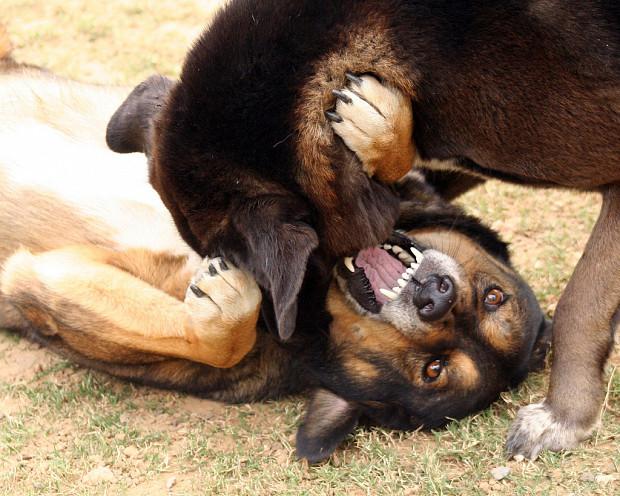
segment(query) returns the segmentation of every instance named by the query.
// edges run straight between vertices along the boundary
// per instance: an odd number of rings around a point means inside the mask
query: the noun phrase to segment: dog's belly
[[[2,239],[0,255],[3,259],[20,245],[35,250],[53,249],[69,244],[92,243],[117,249],[140,247],[151,250],[187,254],[192,252],[181,239],[167,210],[148,182],[146,158],[141,154],[119,155],[96,143],[78,140],[46,124],[27,119],[1,132],[4,145],[0,151],[0,229]]]

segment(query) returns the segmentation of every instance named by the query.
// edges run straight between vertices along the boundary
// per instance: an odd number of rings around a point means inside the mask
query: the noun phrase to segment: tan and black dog
[[[112,119],[108,142],[117,151],[145,150],[151,158],[151,181],[170,210],[184,239],[201,255],[223,253],[252,272],[273,299],[275,320],[281,336],[288,337],[295,326],[296,299],[308,258],[328,260],[380,242],[389,232],[398,213],[396,197],[387,184],[404,175],[415,157],[417,165],[447,167],[530,185],[565,187],[603,193],[603,207],[585,251],[557,307],[554,328],[555,358],[546,402],[522,408],[509,434],[508,450],[534,459],[543,447],[555,450],[570,448],[589,435],[597,422],[603,393],[603,366],[610,350],[620,302],[620,79],[620,3],[616,0],[340,0],[233,0],[223,9],[188,54],[178,83],[147,80]],[[405,138],[394,161],[381,144],[364,168],[333,135],[324,113],[332,108],[347,73],[371,74],[401,90],[414,119],[400,121],[397,129]],[[257,262],[269,258],[269,267]]]
[[[0,327],[13,329],[77,362],[130,380],[185,391],[223,401],[242,402],[271,398],[316,388],[298,436],[297,453],[312,462],[326,458],[355,426],[364,419],[398,429],[432,428],[484,407],[542,363],[549,340],[549,327],[531,291],[510,266],[506,247],[496,234],[439,197],[413,176],[399,184],[402,199],[398,228],[383,245],[353,253],[338,262],[329,280],[306,285],[300,307],[301,321],[292,340],[284,345],[270,333],[258,312],[262,294],[250,274],[221,259],[202,259],[179,237],[169,213],[147,181],[147,165],[143,154],[119,155],[108,150],[103,139],[106,121],[130,90],[77,83],[15,63],[6,57],[0,64],[0,261]],[[383,104],[399,96],[376,85],[383,115],[390,115]],[[422,282],[418,291],[405,282],[419,277]],[[393,118],[378,120],[390,127]]]

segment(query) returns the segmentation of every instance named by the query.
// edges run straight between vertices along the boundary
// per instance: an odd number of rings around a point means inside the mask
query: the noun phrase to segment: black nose
[[[453,280],[448,276],[431,275],[423,281],[416,291],[413,297],[413,302],[417,308],[421,319],[425,321],[435,321],[444,317],[452,307],[456,300],[456,288]]]

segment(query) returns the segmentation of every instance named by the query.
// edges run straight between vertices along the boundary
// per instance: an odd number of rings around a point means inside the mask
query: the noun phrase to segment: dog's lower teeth
[[[398,296],[397,293],[391,291],[387,289],[381,288],[379,290],[382,294],[390,299],[394,299]]]
[[[351,257],[347,257],[344,259],[344,263],[347,269],[351,272],[355,272],[355,268],[353,262],[353,258]]]
[[[404,251],[403,250],[401,247],[397,246],[393,246],[392,249],[392,251],[396,254],[398,254]]]
[[[386,244],[384,244],[383,247],[384,250],[388,250],[392,249],[392,245]]]

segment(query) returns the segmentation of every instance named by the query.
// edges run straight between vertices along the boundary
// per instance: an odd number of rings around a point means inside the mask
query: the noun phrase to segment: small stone
[[[594,473],[590,471],[585,471],[587,472],[583,472],[579,477],[579,480],[583,482],[594,482],[596,477]]]
[[[89,485],[95,485],[104,482],[113,483],[117,481],[117,479],[113,472],[107,467],[99,467],[92,470],[85,475],[82,480],[83,483]]]
[[[598,484],[605,485],[606,485],[617,480],[617,475],[615,474],[610,474],[608,475],[602,474],[595,476],[595,480]]]
[[[520,454],[517,454],[513,456],[514,461],[518,462],[519,463],[523,462],[525,460],[524,456]]]
[[[131,458],[135,458],[139,454],[139,450],[134,446],[128,446],[123,450],[123,454],[128,457]]]
[[[42,490],[44,486],[41,482],[36,482],[35,484],[34,482],[33,488],[38,491]]]
[[[510,467],[504,466],[494,468],[490,470],[491,474],[495,480],[499,481],[505,478],[509,475],[510,471]]]
[[[177,481],[175,476],[173,476],[169,478],[166,484],[167,491],[168,490],[169,490],[175,485]]]

